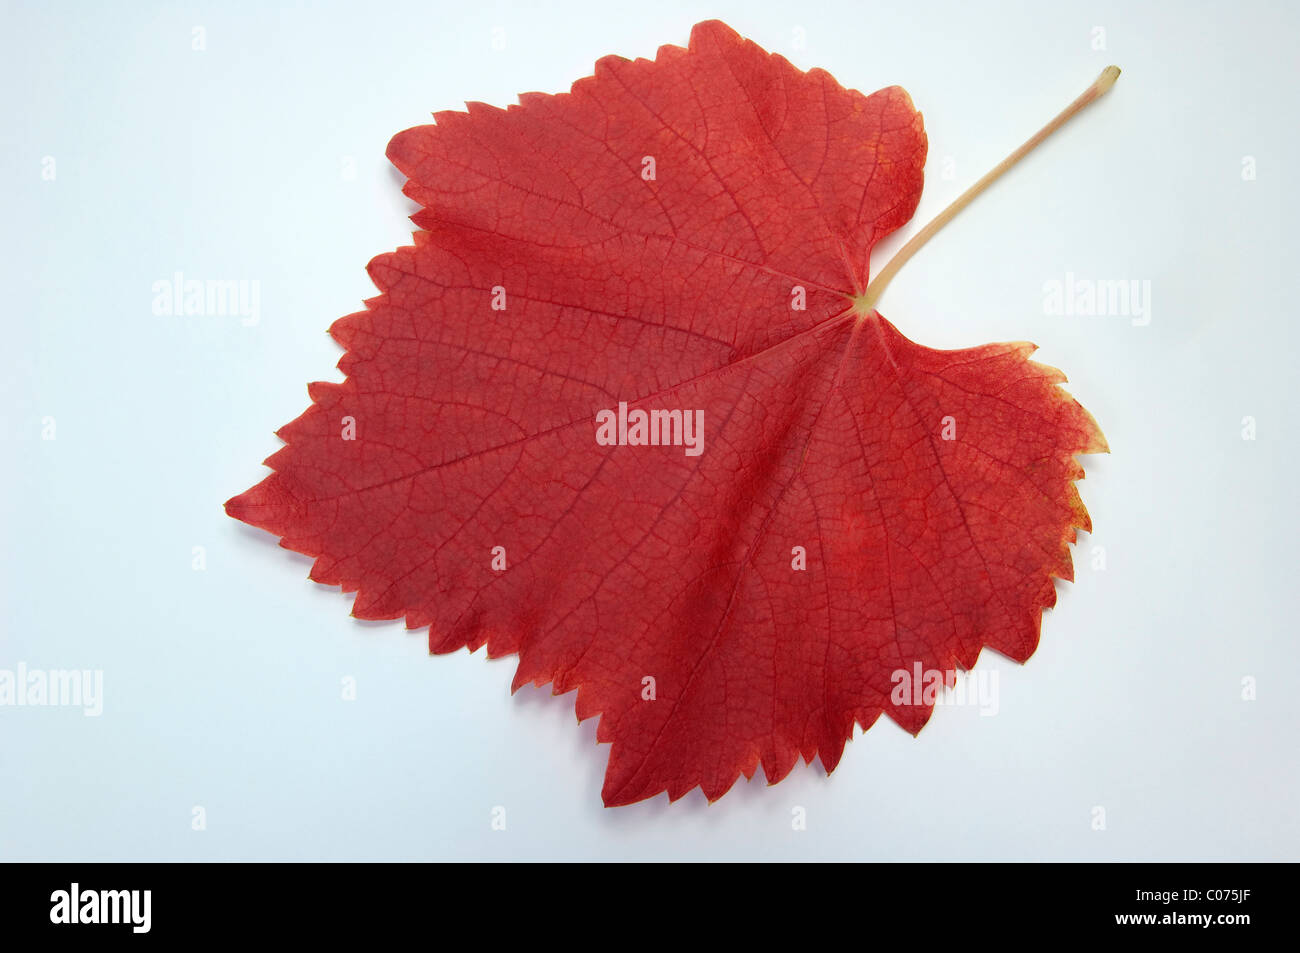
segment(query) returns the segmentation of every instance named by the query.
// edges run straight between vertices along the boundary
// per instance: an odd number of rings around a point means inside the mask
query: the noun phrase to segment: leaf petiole
[[[1107,67],[1085,91],[1033,136],[963,193],[905,244],[871,281],[861,295],[851,296],[852,309],[861,320],[874,312],[876,303],[890,281],[907,261],[951,220],[994,182],[1086,106],[1100,97],[1111,88],[1120,74],[1120,69],[1113,65]]]

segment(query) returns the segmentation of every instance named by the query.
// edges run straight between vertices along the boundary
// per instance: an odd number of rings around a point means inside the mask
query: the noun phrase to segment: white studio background
[[[6,4],[0,31],[5,371],[0,387],[3,457],[0,667],[103,670],[103,710],[0,707],[0,859],[190,859],[1298,859],[1295,618],[1296,318],[1285,298],[1300,252],[1297,236],[1297,7],[1263,2],[845,3],[462,4],[424,3]],[[885,720],[851,744],[834,776],[802,766],[777,787],[742,783],[712,807],[698,794],[607,811],[598,797],[607,751],[548,689],[509,694],[513,660],[427,655],[425,633],[350,619],[350,598],[306,580],[309,562],[223,515],[221,502],[260,479],[277,429],[307,407],[306,383],[340,378],[328,325],[374,293],[364,263],[409,240],[411,206],[383,153],[391,135],[470,99],[505,106],[521,91],[562,92],[602,55],[649,56],[716,16],[768,49],[865,91],[900,83],[924,113],[931,144],[925,198],[912,224],[877,250],[875,265],[1114,62],[1125,70],[1116,88],[977,202],[899,274],[881,309],[909,337],[936,348],[1031,339],[1101,423],[1114,453],[1089,459],[1081,491],[1097,529],[1075,549],[1077,578],[1045,618],[1041,648],[1023,668],[987,652],[979,664],[999,673],[999,714],[942,707],[916,740]],[[258,281],[259,318],[155,316],[151,286],[174,275]],[[1045,314],[1044,285],[1067,277],[1150,282],[1149,319]],[[507,809],[507,830],[491,830],[493,808]],[[341,701],[342,679],[355,678],[357,700]],[[806,810],[807,831],[791,830],[794,808]]]

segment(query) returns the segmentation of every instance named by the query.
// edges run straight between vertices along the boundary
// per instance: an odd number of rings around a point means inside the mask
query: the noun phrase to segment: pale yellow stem
[[[1032,137],[968,189],[906,243],[871,281],[861,295],[852,296],[853,311],[863,317],[873,313],[876,304],[888,283],[908,260],[952,219],[995,181],[1087,105],[1097,99],[1110,89],[1120,74],[1119,68],[1113,65],[1107,67],[1083,93]]]

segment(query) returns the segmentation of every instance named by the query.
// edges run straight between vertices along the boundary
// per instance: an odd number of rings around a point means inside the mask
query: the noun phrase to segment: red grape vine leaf
[[[920,115],[897,86],[864,97],[817,69],[804,73],[715,21],[696,25],[688,49],[665,45],[653,61],[606,57],[566,95],[527,94],[505,111],[477,103],[396,135],[387,150],[416,202],[414,245],[374,258],[368,270],[381,294],[332,325],[346,381],[310,385],[311,407],[277,433],[287,444],[266,461],[273,473],[225,505],[230,515],[281,537],[282,546],[314,557],[311,579],[356,593],[353,615],[428,628],[432,653],[487,646],[489,656],[519,655],[514,685],[551,683],[556,694],[575,690],[578,719],[599,716],[597,740],[611,744],[603,795],[608,806],[700,788],[713,800],[760,766],[771,783],[786,777],[799,757],[835,768],[856,723],[866,730],[883,712],[913,734],[929,719],[934,697],[900,689],[900,673],[969,670],[985,645],[1021,661],[1037,647],[1042,609],[1055,604],[1054,576],[1072,579],[1069,545],[1090,520],[1073,483],[1084,475],[1074,455],[1107,449],[1093,418],[1059,387],[1063,374],[1028,360],[1034,346],[1018,342],[939,352],[911,342],[877,312],[858,313],[873,245],[909,220],[920,198],[927,143]]]

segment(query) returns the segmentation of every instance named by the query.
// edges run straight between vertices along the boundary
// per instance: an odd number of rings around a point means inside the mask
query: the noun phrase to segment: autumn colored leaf
[[[354,616],[428,627],[431,652],[487,646],[489,656],[519,655],[514,686],[552,684],[556,694],[575,690],[578,719],[600,716],[597,739],[612,744],[602,797],[609,806],[700,788],[712,800],[761,766],[770,782],[784,778],[800,757],[835,768],[855,723],[868,729],[882,713],[914,733],[930,718],[933,699],[897,690],[900,673],[969,670],[985,646],[1022,661],[1037,647],[1042,609],[1055,603],[1053,577],[1072,578],[1069,544],[1090,521],[1073,484],[1084,475],[1074,455],[1106,450],[1093,418],[1059,387],[1065,376],[1029,360],[1033,345],[1018,342],[939,352],[913,343],[875,310],[867,273],[872,246],[909,220],[919,201],[927,143],[920,115],[900,87],[862,96],[818,69],[804,73],[715,21],[696,26],[687,49],[665,45],[653,61],[606,57],[566,95],[527,94],[506,111],[477,103],[396,135],[387,150],[416,202],[414,245],[374,258],[368,270],[381,294],[332,326],[346,381],[310,385],[311,407],[278,433],[287,444],[266,461],[273,473],[226,504],[229,514],[281,537],[283,546],[315,557],[311,578],[355,592]]]

